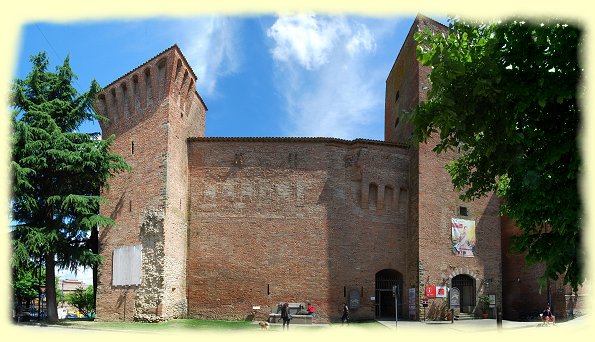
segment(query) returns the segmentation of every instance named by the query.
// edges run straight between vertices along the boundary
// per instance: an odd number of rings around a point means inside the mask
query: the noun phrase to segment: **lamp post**
[[[39,260],[39,264],[38,281],[38,303],[37,320],[40,321],[41,303],[41,278],[42,262],[42,258],[40,254]]]

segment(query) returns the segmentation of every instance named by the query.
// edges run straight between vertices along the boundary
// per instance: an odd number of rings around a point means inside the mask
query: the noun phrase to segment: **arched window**
[[[390,211],[388,210],[393,210],[393,205],[394,192],[392,187],[387,185],[386,187],[385,185],[384,196],[384,206],[385,210]]]
[[[378,195],[378,186],[374,183],[370,183],[369,187],[368,200],[368,208],[370,209],[374,209],[374,211],[377,207]]]
[[[129,104],[128,95],[128,91],[127,86],[125,82],[124,82],[121,84],[122,94],[123,101],[122,99],[122,106],[125,119],[130,117]]]
[[[137,115],[141,112],[141,104],[139,86],[139,82],[138,75],[134,75],[132,78],[132,89],[134,105],[134,110]]]
[[[146,68],[144,72],[145,83],[146,99],[146,106],[151,106],[153,103],[152,89],[152,85],[150,69]]]
[[[158,79],[158,98],[161,99],[164,97],[165,93],[165,89],[166,67],[166,60],[167,59],[163,58],[157,63]]]

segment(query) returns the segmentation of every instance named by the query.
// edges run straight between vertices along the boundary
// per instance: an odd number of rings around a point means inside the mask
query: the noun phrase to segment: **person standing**
[[[313,318],[315,315],[315,310],[314,306],[310,303],[308,303],[307,309],[308,315],[312,316]]]
[[[346,303],[343,303],[343,313],[341,318],[342,322],[342,326],[346,321],[349,326],[349,309]]]
[[[283,330],[285,330],[287,325],[287,329],[289,329],[290,319],[291,321],[291,315],[289,311],[288,304],[289,303],[284,303],[281,310],[281,317],[283,320]]]

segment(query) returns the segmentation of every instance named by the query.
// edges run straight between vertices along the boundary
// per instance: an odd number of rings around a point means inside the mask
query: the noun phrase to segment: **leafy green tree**
[[[22,305],[24,302],[28,308],[29,307],[33,299],[38,297],[39,293],[39,287],[45,285],[45,271],[39,267],[39,263],[35,263],[34,261],[27,258],[23,260],[18,258],[19,253],[16,248],[11,259],[12,279],[11,285],[12,285],[13,294],[17,304]]]
[[[25,79],[16,79],[11,88],[12,124],[13,131],[11,156],[12,188],[11,206],[13,219],[16,223],[13,232],[14,250],[20,260],[42,258],[45,269],[46,298],[48,307],[48,321],[57,321],[57,311],[55,277],[55,266],[73,269],[80,265],[93,267],[99,263],[101,257],[93,251],[93,241],[89,240],[90,233],[100,225],[112,224],[112,220],[98,214],[99,204],[103,201],[98,192],[111,176],[129,168],[123,159],[109,150],[114,136],[101,140],[97,134],[80,133],[76,130],[87,120],[106,120],[93,111],[92,104],[100,88],[96,81],[92,82],[88,91],[80,95],[71,84],[76,77],[70,68],[68,56],[55,72],[48,71],[49,62],[44,52],[31,57],[32,69]]]
[[[580,82],[582,69],[578,55],[583,43],[581,30],[572,24],[561,20],[546,20],[540,22],[518,19],[504,22],[492,23],[477,23],[450,18],[448,34],[433,34],[427,30],[416,34],[418,58],[423,65],[431,67],[430,81],[432,86],[426,102],[420,104],[411,117],[414,127],[414,140],[425,143],[430,136],[439,141],[433,150],[438,153],[448,150],[460,151],[459,157],[446,166],[456,190],[463,192],[461,199],[472,200],[492,191],[503,197],[502,213],[514,219],[521,232],[512,242],[514,251],[524,253],[528,264],[544,262],[547,268],[540,280],[542,287],[547,278],[555,279],[564,274],[564,283],[570,283],[575,291],[584,280],[582,242],[582,206],[578,188],[581,160],[577,138],[580,126],[580,97],[584,95],[584,88]]]
[[[89,317],[95,314],[94,292],[92,284],[85,289],[81,287],[74,290],[71,294],[67,295],[66,301],[78,309],[81,314]]]

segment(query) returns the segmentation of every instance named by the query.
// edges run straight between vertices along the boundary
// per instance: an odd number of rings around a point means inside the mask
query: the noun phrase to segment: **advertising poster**
[[[452,236],[452,250],[454,255],[464,257],[474,257],[474,250],[476,241],[475,230],[475,221],[471,220],[466,220],[462,219],[452,218],[451,220]]]
[[[447,296],[447,287],[445,286],[436,286],[436,297],[439,298],[446,298]]]

